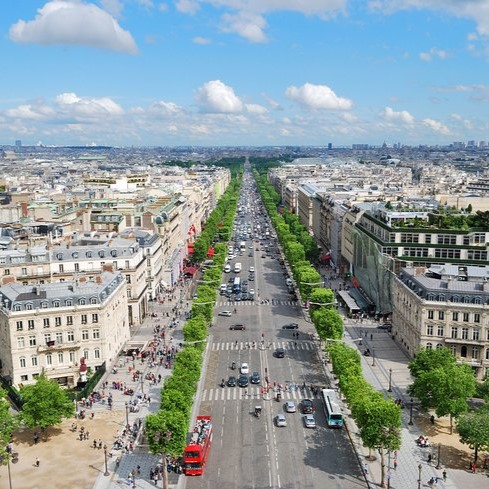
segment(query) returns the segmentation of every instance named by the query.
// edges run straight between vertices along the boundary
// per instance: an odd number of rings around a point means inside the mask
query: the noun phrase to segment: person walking
[[[366,463],[364,463],[364,472],[366,476],[368,475],[369,471],[368,464]]]
[[[36,457],[35,464],[36,467],[40,467],[40,461],[38,457]]]

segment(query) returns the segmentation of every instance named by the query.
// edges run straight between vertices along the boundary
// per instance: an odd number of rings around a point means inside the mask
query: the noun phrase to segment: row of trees
[[[161,395],[161,404],[158,412],[146,417],[146,431],[151,452],[180,457],[185,447],[191,419],[191,410],[201,372],[204,351],[209,328],[213,315],[213,307],[216,301],[217,291],[226,257],[226,244],[217,243],[214,247],[213,266],[203,271],[201,283],[197,288],[197,297],[193,302],[190,318],[183,326],[184,348],[176,355],[172,375],[165,380]],[[241,180],[233,179],[209,218],[204,231],[195,244],[194,261],[200,261],[206,258],[208,249],[218,235],[223,240],[223,228],[232,229],[232,223],[236,214],[237,200],[240,189]]]
[[[327,353],[331,359],[333,371],[338,378],[339,386],[345,397],[357,425],[364,445],[371,450],[376,450],[380,453],[382,470],[381,485],[385,484],[385,453],[400,449],[401,441],[401,411],[391,398],[385,399],[382,393],[378,392],[363,378],[360,357],[357,350],[349,347],[343,343],[344,329],[342,317],[334,307],[335,299],[333,290],[321,288],[321,276],[312,266],[310,260],[317,260],[317,248],[313,240],[297,216],[285,211],[281,216],[276,209],[279,202],[278,196],[272,186],[266,180],[266,176],[255,171],[255,177],[268,213],[274,225],[297,284],[303,299],[310,302],[310,317],[321,340],[326,342]]]

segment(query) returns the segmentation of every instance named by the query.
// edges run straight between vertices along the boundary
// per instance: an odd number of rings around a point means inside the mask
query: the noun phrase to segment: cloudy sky
[[[349,146],[354,143],[446,144],[454,141],[489,140],[489,0],[71,0],[3,0],[0,7],[0,49],[3,72],[0,81],[0,144],[13,144],[17,138],[25,144],[71,145],[75,144],[128,145],[320,145]]]

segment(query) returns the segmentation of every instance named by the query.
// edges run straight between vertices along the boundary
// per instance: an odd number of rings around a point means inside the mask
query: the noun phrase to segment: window
[[[97,299],[94,297],[93,296],[90,300],[90,303],[93,304],[97,304]]]
[[[44,335],[44,339],[46,344],[50,342],[51,340],[51,334],[49,333],[45,334]]]
[[[72,364],[75,362],[75,353],[73,352],[69,352],[69,363]]]
[[[480,323],[480,315],[479,313],[475,313],[474,316],[474,323]]]
[[[429,336],[432,336],[433,334],[433,326],[432,324],[428,324],[427,327],[427,333],[425,333]]]
[[[86,305],[86,299],[82,298],[80,299],[79,300],[79,305]]]
[[[58,344],[62,344],[63,342],[63,333],[61,332],[57,332],[56,335],[56,343]]]
[[[431,234],[427,234],[426,233],[424,242],[427,244],[431,244],[432,238],[431,240],[432,236]]]
[[[51,366],[52,364],[52,355],[50,354],[46,354],[46,365]]]
[[[29,336],[29,346],[36,346],[36,336]]]
[[[59,365],[63,365],[64,361],[64,357],[63,353],[58,353],[58,363]]]
[[[20,348],[24,348],[25,346],[25,339],[22,335],[21,337],[17,337],[17,347]]]
[[[19,360],[20,366],[21,368],[25,368],[26,366],[26,358],[24,357],[20,357]]]
[[[30,319],[29,321],[28,319],[28,330],[33,330],[35,325],[34,324],[34,320]]]
[[[132,293],[130,289],[127,289],[127,297],[128,299],[132,298]]]
[[[75,263],[74,266],[75,272],[79,272],[79,263]]]
[[[82,330],[82,340],[88,340],[89,338],[89,331],[87,330]]]
[[[436,345],[436,349],[439,349],[443,348],[443,344],[439,343]]]
[[[22,276],[26,276],[27,274],[27,268],[22,268],[21,271]]]
[[[86,348],[83,352],[83,356],[85,359],[89,359],[89,352]]]
[[[26,310],[31,310],[33,309],[33,305],[32,303],[28,303],[27,305],[26,303]]]
[[[468,322],[469,320],[469,313],[463,313],[463,320],[464,322]]]
[[[28,380],[28,375],[21,375],[21,377],[20,377],[22,382],[27,382]]]
[[[100,339],[100,330],[98,329],[94,329],[92,333],[93,335],[93,339]]]
[[[438,319],[440,320],[444,320],[444,311],[438,311]]]
[[[18,304],[14,306],[14,310],[16,311],[20,311],[21,310],[21,306],[22,305]]]
[[[436,248],[434,254],[436,258],[460,259],[461,252],[460,249],[454,249]]]
[[[16,327],[17,331],[22,331],[23,329],[23,322],[21,321],[17,321],[16,323]]]
[[[58,301],[53,301],[53,307],[60,307],[60,302]]]
[[[434,311],[432,310],[428,310],[428,319],[434,319]]]
[[[456,239],[456,235],[447,235],[440,234],[438,237],[437,242],[438,244],[453,245],[457,244]]]
[[[41,304],[41,308],[48,308],[48,302],[42,302]]]
[[[131,284],[131,277],[130,275],[126,275],[125,278],[126,278],[126,282],[129,284]]]
[[[74,342],[75,337],[74,332],[75,331],[68,331],[67,334],[67,341],[70,342]]]
[[[462,339],[467,340],[468,340],[469,336],[469,328],[465,327],[463,328],[462,329]]]
[[[458,328],[456,327],[452,327],[451,330],[451,338],[453,339],[457,339],[458,335]]]
[[[73,316],[67,316],[66,319],[66,324],[71,326],[72,324],[73,326]]]
[[[461,349],[460,356],[464,358],[468,357],[467,356],[467,348],[465,345],[461,347]]]
[[[452,315],[452,320],[454,321],[458,321],[459,319],[459,313],[457,312],[453,312]]]
[[[479,244],[484,244],[485,242],[485,233],[474,233],[473,237],[474,241],[474,243]]]
[[[10,275],[10,270],[8,269],[4,269],[4,275]]]
[[[31,359],[31,365],[34,367],[38,365],[38,360],[37,356],[32,356]]]
[[[455,345],[452,345],[450,348],[451,353],[455,356],[457,355],[457,349]]]
[[[480,339],[480,330],[478,329],[473,329],[472,332],[472,340],[475,341],[479,341]]]
[[[61,326],[61,317],[55,317],[55,326]]]
[[[68,306],[72,306],[73,304],[73,303],[72,299],[69,299],[65,300],[65,305]]]
[[[426,349],[428,350],[432,350],[433,348],[433,347],[432,343],[427,343],[426,345]]]
[[[438,325],[437,332],[437,336],[442,337],[444,336],[444,326],[442,325]]]
[[[98,314],[96,313],[94,314],[92,314],[92,323],[98,323]]]
[[[50,326],[50,322],[49,318],[44,318],[43,320],[43,324],[44,328],[49,328]]]
[[[94,358],[96,359],[100,359],[100,349],[96,348],[94,351]]]
[[[81,316],[81,324],[86,324],[88,323],[87,316],[88,315],[84,314],[82,315]]]

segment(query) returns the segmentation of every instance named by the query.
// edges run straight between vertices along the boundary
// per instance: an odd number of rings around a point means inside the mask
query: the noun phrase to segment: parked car
[[[279,414],[275,416],[275,422],[277,427],[286,427],[287,425],[287,423],[285,415],[281,414]]]
[[[223,310],[218,313],[219,316],[231,317],[232,316],[232,312],[228,310]]]
[[[290,323],[283,326],[282,329],[294,329],[294,330],[299,328],[299,327],[298,323]]]
[[[275,357],[280,358],[284,358],[285,356],[285,349],[283,348],[277,348],[275,351]]]
[[[229,376],[227,383],[227,386],[230,387],[236,387],[237,383],[237,380],[235,376]]]
[[[232,330],[244,330],[246,329],[245,325],[241,324],[233,324],[235,325],[231,325],[229,329]]]
[[[250,382],[253,384],[260,384],[261,380],[260,376],[258,372],[253,372],[250,378]]]
[[[249,374],[249,367],[248,363],[242,363],[240,369],[240,373],[243,374]]]
[[[247,387],[249,382],[248,377],[247,375],[240,374],[238,380],[238,386],[241,387]]]

